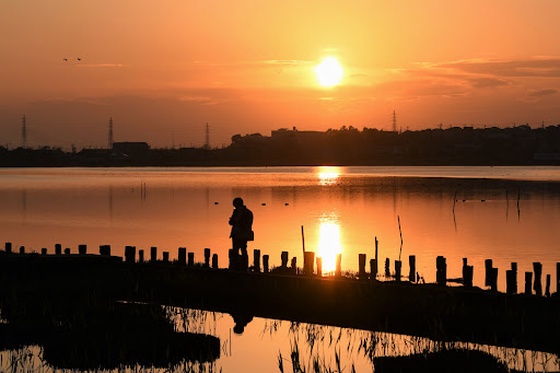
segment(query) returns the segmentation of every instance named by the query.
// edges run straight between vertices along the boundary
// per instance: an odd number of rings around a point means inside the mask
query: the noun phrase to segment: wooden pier
[[[295,257],[290,261],[288,252],[282,252],[280,266],[270,267],[270,257],[255,249],[252,260],[230,253],[228,268],[219,268],[217,255],[205,248],[203,262],[195,261],[194,254],[178,247],[177,260],[170,261],[168,251],[158,259],[157,248],[151,247],[149,259],[133,246],[126,246],[124,258],[112,256],[110,245],[100,246],[98,254],[87,254],[87,246],[80,245],[76,254],[57,245],[54,254],[47,254],[46,249],[40,253],[26,253],[23,247],[16,254],[8,242],[0,253],[0,302],[21,301],[40,294],[52,294],[53,299],[60,297],[100,297],[118,301],[132,301],[224,312],[233,315],[238,333],[254,317],[261,317],[419,336],[441,341],[462,341],[556,353],[560,353],[560,299],[558,292],[559,263],[556,269],[556,292],[552,292],[550,275],[546,279],[544,290],[541,281],[542,269],[536,264],[534,276],[525,274],[526,284],[522,293],[518,293],[516,264],[507,273],[507,292],[496,291],[496,270],[490,261],[486,262],[486,290],[472,285],[472,267],[465,258],[463,265],[463,278],[454,280],[456,286],[448,286],[445,257],[438,257],[436,261],[436,284],[416,283],[415,257],[410,256],[408,276],[402,276],[402,262],[395,262],[395,271],[391,272],[387,260],[384,267],[388,278],[379,282],[378,259],[370,259],[368,272],[365,255],[359,257],[359,268],[354,277],[342,276],[339,257],[334,276],[323,276],[320,259],[305,253],[303,267],[298,269]]]

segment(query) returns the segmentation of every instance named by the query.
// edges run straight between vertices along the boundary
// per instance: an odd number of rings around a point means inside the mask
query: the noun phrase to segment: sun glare
[[[324,272],[334,271],[336,266],[336,255],[341,253],[342,251],[341,245],[340,230],[338,223],[331,221],[324,221],[320,223],[319,230],[319,239],[317,256],[322,258],[322,268]]]
[[[343,69],[341,65],[336,57],[325,57],[315,68],[315,74],[320,85],[324,87],[332,87],[337,85],[341,82],[343,75]]]

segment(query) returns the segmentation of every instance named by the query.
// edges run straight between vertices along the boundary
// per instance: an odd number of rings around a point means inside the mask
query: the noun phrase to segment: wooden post
[[[264,273],[268,273],[269,271],[269,256],[270,255],[266,254],[262,256],[263,262],[263,271]]]
[[[556,289],[558,294],[560,294],[560,262],[557,262],[556,265]]]
[[[5,242],[5,252],[7,253],[11,253],[12,251],[12,243],[10,242]]]
[[[109,245],[100,245],[100,255],[103,256],[111,256],[111,246]]]
[[[531,272],[525,272],[525,294],[530,295],[532,294],[532,279],[533,273]]]
[[[401,282],[401,277],[402,261],[399,260],[395,260],[395,278],[396,282]]]
[[[370,262],[370,280],[376,280],[377,274],[377,260],[375,259],[371,259]]]
[[[550,297],[551,293],[550,295],[551,276],[552,275],[548,274],[546,276],[546,282],[545,295],[546,297]]]
[[[142,249],[140,249],[138,255],[139,253],[139,260],[138,258],[139,263],[144,263],[144,250]]]
[[[204,248],[204,266],[208,268],[210,267],[210,266],[211,248]]]
[[[361,280],[365,280],[367,279],[366,266],[366,254],[362,253],[360,253],[358,259],[359,268],[358,269],[358,278]]]
[[[317,257],[316,259],[317,275],[318,277],[322,277],[322,259],[321,257]]]
[[[492,259],[486,259],[485,262],[485,286],[490,286],[491,284],[491,276],[492,262],[493,264]]]
[[[64,250],[64,254],[66,255],[70,255],[71,251],[70,248],[65,248]]]
[[[415,255],[410,255],[409,258],[409,281],[413,283],[417,282],[416,281],[416,259]]]
[[[291,261],[291,267],[290,267],[294,274],[298,273],[297,272],[297,258],[295,257],[293,257]]]
[[[169,252],[165,251],[163,251],[162,256],[162,260],[164,263],[168,263],[169,261]]]
[[[157,247],[151,247],[150,254],[150,261],[152,262],[156,262],[157,260]]]
[[[390,277],[390,259],[388,258],[386,258],[385,263],[385,277]]]
[[[446,286],[447,279],[446,274],[446,258],[442,256],[437,256],[436,261],[436,283],[442,286]]]
[[[261,255],[260,249],[254,249],[253,252],[253,267],[255,272],[259,272],[261,271],[260,267],[260,263]]]
[[[342,254],[340,253],[338,254],[336,254],[336,263],[335,276],[341,276],[341,262]]]
[[[498,269],[493,267],[491,268],[490,269],[490,290],[495,291],[497,291]]]
[[[25,254],[25,246],[20,246],[19,251],[20,254]]]
[[[178,264],[182,266],[185,266],[186,264],[186,260],[187,254],[186,247],[179,247],[178,250]]]
[[[57,255],[61,255],[62,253],[62,245],[58,243],[56,244],[55,245],[55,254]]]
[[[41,251],[42,256],[43,255],[47,255],[47,248],[42,248]]]
[[[538,296],[542,296],[542,284],[541,280],[542,272],[542,263],[538,262],[533,262],[534,277],[534,281],[533,288],[535,290],[535,294]]]
[[[133,263],[135,262],[136,248],[135,246],[125,246],[125,262],[128,263]]]
[[[282,251],[281,256],[281,267],[286,268],[288,263],[288,255],[289,255],[288,251]]]
[[[379,262],[378,257],[378,240],[376,236],[375,239],[375,264],[375,274],[376,276],[378,272],[379,274],[378,267]]]
[[[219,268],[218,263],[218,254],[214,253],[212,256],[212,267],[213,269],[217,269]]]
[[[194,266],[194,252],[188,252],[187,255],[188,258],[187,265],[190,267]]]
[[[511,294],[515,294],[518,292],[517,277],[517,263],[512,261],[511,265],[511,269],[508,271],[506,271],[506,293]]]
[[[78,247],[78,253],[82,255],[88,254],[87,253],[87,245],[85,244],[79,244]]]
[[[314,271],[315,257],[315,252],[311,251],[307,251],[305,252],[304,253],[304,274],[309,276],[313,275]]]
[[[471,288],[472,288],[473,284],[473,277],[474,267],[471,265],[467,265],[463,270],[463,283],[464,287]]]

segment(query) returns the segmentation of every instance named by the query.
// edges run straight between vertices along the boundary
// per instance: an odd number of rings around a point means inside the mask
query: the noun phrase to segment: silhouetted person
[[[233,201],[234,210],[231,217],[229,219],[229,224],[232,226],[230,236],[232,240],[232,248],[235,254],[241,253],[242,256],[247,256],[247,242],[254,239],[252,228],[253,218],[253,213],[245,206],[242,198],[236,197]]]

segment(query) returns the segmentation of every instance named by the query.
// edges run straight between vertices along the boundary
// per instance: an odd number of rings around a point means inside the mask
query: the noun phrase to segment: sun
[[[341,82],[343,75],[343,69],[341,65],[336,57],[325,57],[315,68],[315,74],[317,78],[319,84],[324,87],[332,87],[337,85]]]

